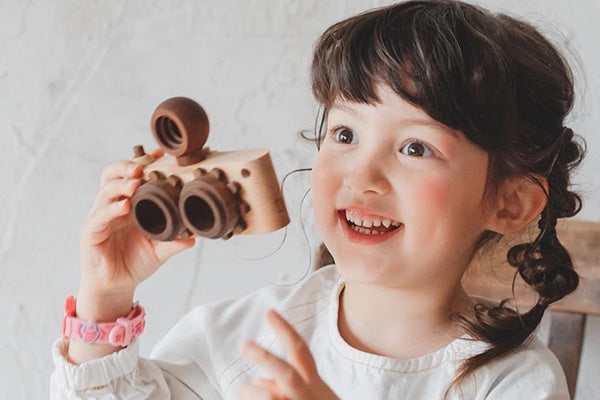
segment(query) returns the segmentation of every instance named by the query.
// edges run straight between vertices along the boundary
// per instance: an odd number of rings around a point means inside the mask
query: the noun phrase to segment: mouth
[[[400,230],[404,225],[398,221],[370,215],[366,216],[361,216],[349,210],[338,210],[338,217],[345,233],[348,239],[354,242],[365,244],[374,243],[378,243],[388,239]]]

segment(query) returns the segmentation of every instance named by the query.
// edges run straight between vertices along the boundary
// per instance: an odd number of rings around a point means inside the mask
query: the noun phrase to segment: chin
[[[342,256],[340,260],[336,259],[336,267],[338,272],[346,282],[359,282],[367,284],[379,284],[390,283],[393,279],[392,275],[394,274],[392,267],[387,268],[381,263],[374,259],[370,262],[368,262],[357,260],[344,260]]]

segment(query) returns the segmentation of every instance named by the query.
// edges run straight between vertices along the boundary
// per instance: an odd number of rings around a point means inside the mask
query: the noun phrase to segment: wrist
[[[118,293],[103,293],[89,290],[81,286],[77,297],[77,301],[75,313],[78,318],[87,320],[92,319],[98,322],[110,322],[126,315],[130,312],[133,305],[134,291]]]
[[[79,282],[79,293],[82,294],[84,293],[99,298],[107,298],[115,296],[122,297],[130,295],[134,293],[137,287],[137,285],[129,283],[125,284],[121,283],[103,283],[105,280],[91,275],[82,273]]]

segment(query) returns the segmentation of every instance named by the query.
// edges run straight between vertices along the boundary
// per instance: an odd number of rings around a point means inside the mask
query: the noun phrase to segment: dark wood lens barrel
[[[182,186],[181,182],[178,177],[173,176],[166,178],[161,173],[154,171],[151,175],[149,180],[141,185],[136,191],[132,198],[132,215],[134,222],[140,230],[152,239],[162,241],[169,241],[173,240],[184,233],[185,229],[180,216],[178,206],[179,198]]]
[[[151,121],[151,126],[155,139],[166,152],[176,157],[178,165],[185,166],[197,163],[204,159],[203,147],[207,140],[209,131],[209,122],[207,114],[199,104],[187,97],[174,97],[164,101],[158,105],[153,114]]]
[[[210,238],[217,238],[228,237],[241,220],[240,199],[233,193],[221,171],[214,168],[210,173],[197,173],[195,179],[186,183],[181,192],[179,202],[179,209],[182,220],[188,230],[199,236]]]

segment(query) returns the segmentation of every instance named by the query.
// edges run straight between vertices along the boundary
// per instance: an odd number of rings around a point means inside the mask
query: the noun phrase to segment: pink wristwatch
[[[145,326],[145,310],[135,302],[128,316],[119,318],[115,322],[105,323],[98,323],[93,320],[84,321],[75,317],[75,312],[76,300],[73,296],[69,296],[66,301],[63,322],[63,331],[62,335],[64,339],[82,339],[85,343],[90,344],[96,343],[101,344],[110,344],[114,346],[125,347],[132,343],[143,331]]]

